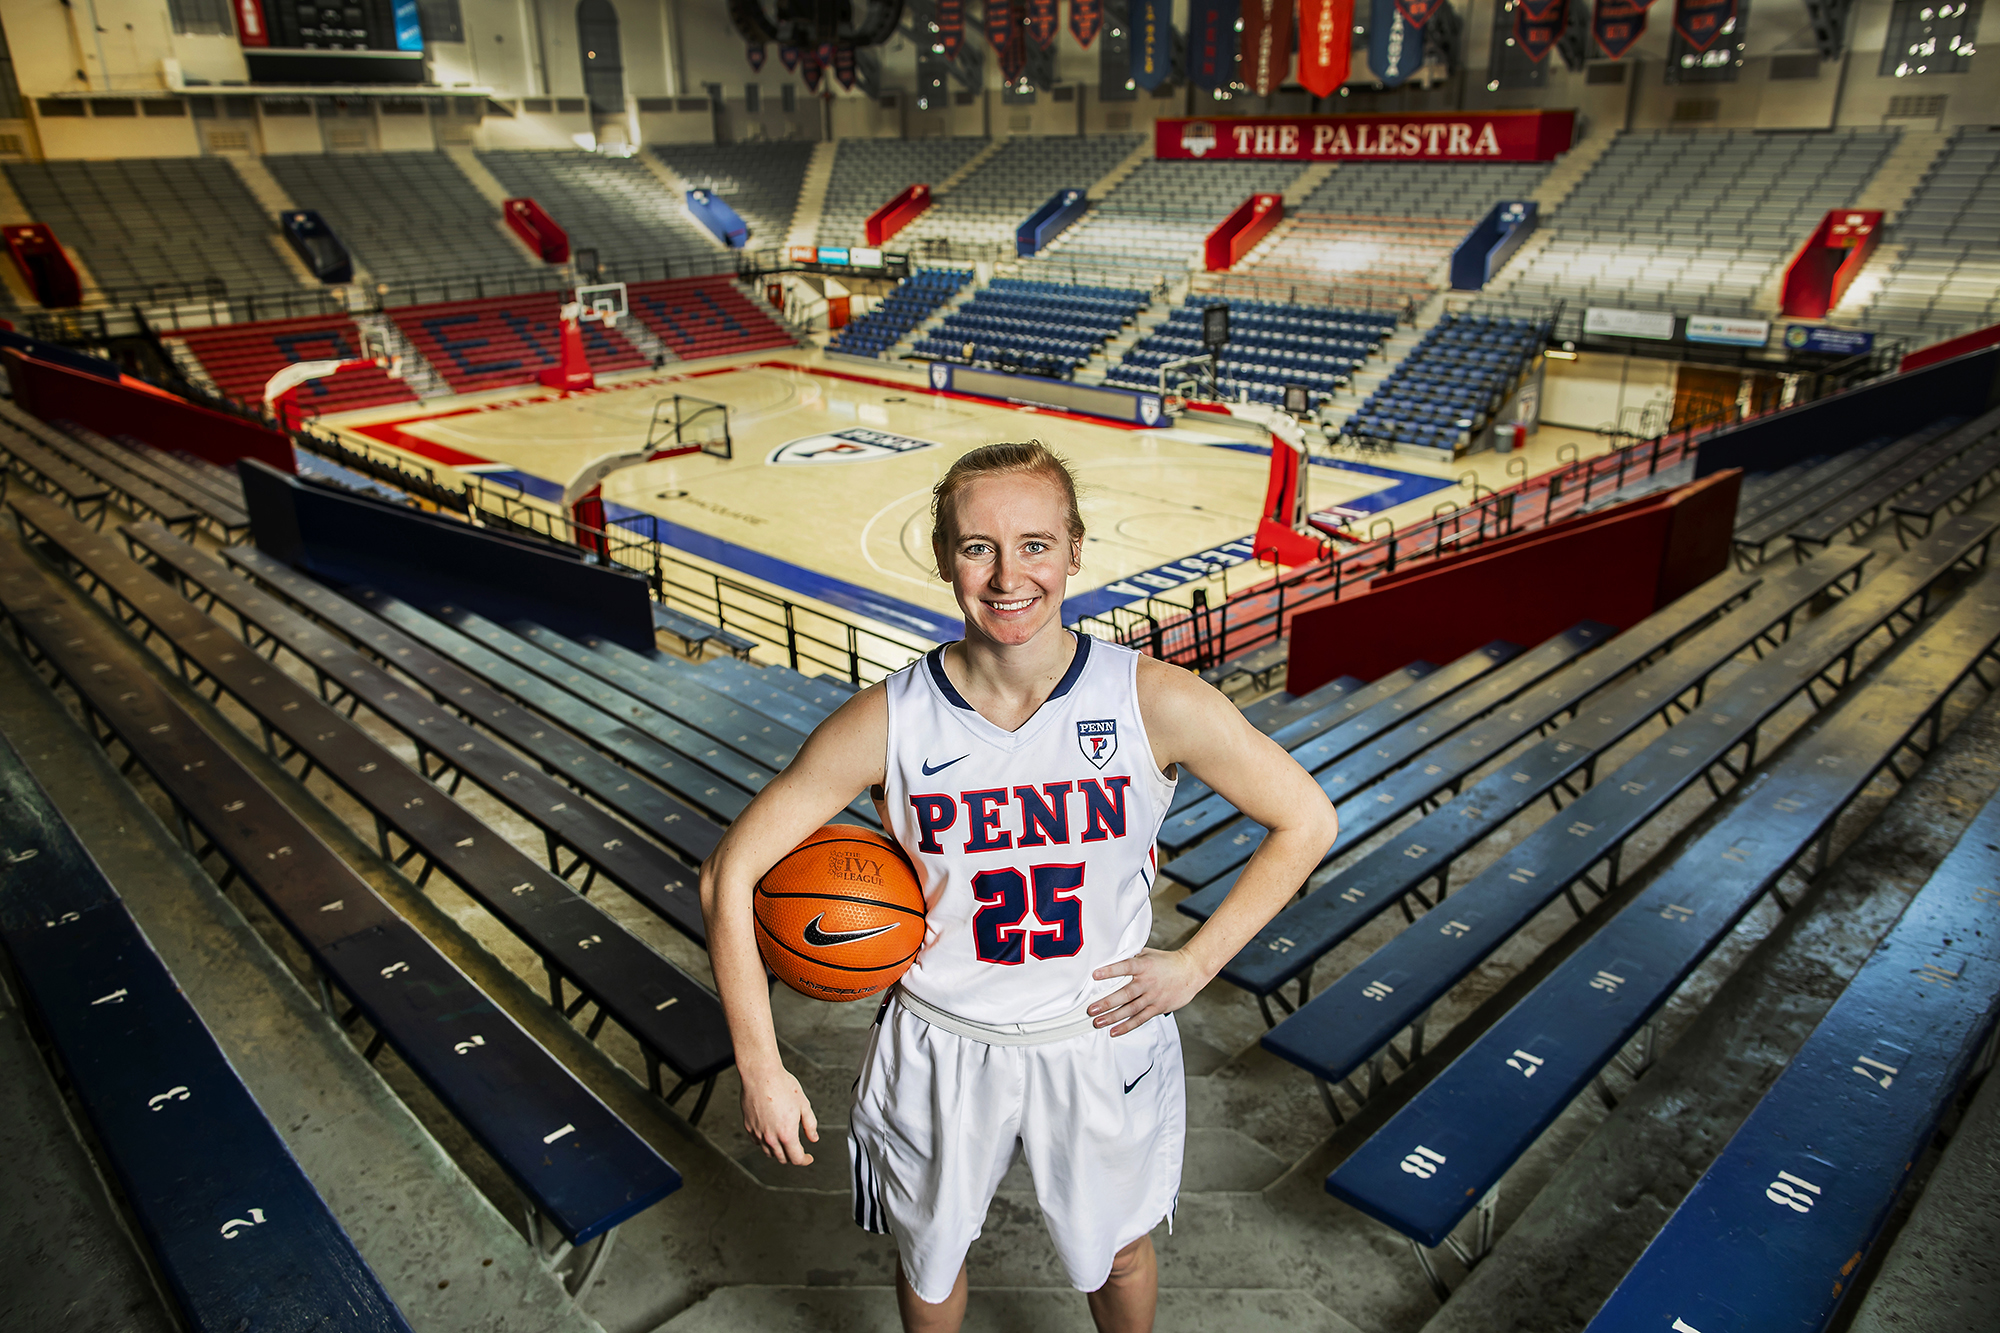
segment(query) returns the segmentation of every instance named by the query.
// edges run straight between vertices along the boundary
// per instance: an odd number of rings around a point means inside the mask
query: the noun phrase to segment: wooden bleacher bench
[[[1858,648],[1879,631],[1906,628],[1921,620],[1934,584],[1951,569],[1984,560],[1994,521],[1959,517],[1789,638],[1784,647],[1734,678],[1723,697],[1707,696],[1644,749],[1595,783],[1452,894],[1446,928],[1415,923],[1266,1034],[1263,1046],[1327,1083],[1338,1083],[1364,1067],[1374,1070],[1397,1033],[1413,1028],[1413,1057],[1430,1005],[1560,894],[1581,917],[1584,911],[1573,890],[1581,884],[1603,898],[1616,888],[1624,842],[1679,794],[1720,767],[1740,781],[1755,762],[1759,726],[1794,697],[1820,702],[1819,690],[1837,691],[1848,682]],[[1551,739],[1581,755],[1603,753],[1608,744],[1584,716]],[[1307,900],[1325,899],[1348,875],[1342,875]],[[1511,768],[1532,773],[1537,758],[1532,752]],[[1381,850],[1399,853],[1415,829]],[[1660,689],[1647,704],[1662,704],[1677,696]],[[1264,944],[1269,926],[1238,958]],[[1601,863],[1606,871],[1601,883],[1590,872]],[[1635,722],[1615,729],[1618,737],[1628,734]]]
[[[0,604],[23,651],[78,694],[95,735],[122,745],[171,802],[197,860],[217,854],[228,868],[223,881],[244,880],[311,958],[328,1013],[345,1027],[363,1017],[374,1031],[368,1055],[390,1045],[508,1176],[537,1215],[548,1218],[571,1246],[602,1238],[582,1278],[587,1284],[614,1228],[679,1188],[680,1174],[479,989],[216,740],[133,657],[133,643],[94,615],[74,611],[22,545],[0,540]],[[343,1013],[334,992],[352,1002]]]
[[[1246,676],[1258,690],[1268,689],[1272,678],[1284,670],[1289,658],[1289,640],[1281,639],[1229,661],[1199,672],[1204,681],[1220,689],[1225,682]]]
[[[1955,506],[1962,509],[1977,501],[1982,487],[2000,468],[2000,437],[1976,446],[1915,490],[1894,501],[1890,506],[1900,544],[1906,549],[1912,536],[1921,537],[1929,534],[1939,513]],[[1918,519],[1922,522],[1921,531],[1915,530]]]
[[[693,1086],[701,1088],[690,1119],[700,1118],[720,1072],[734,1062],[719,999],[400,760],[358,725],[284,673],[270,670],[261,657],[115,547],[111,540],[84,527],[38,496],[9,499],[17,516],[103,592],[143,639],[158,634],[191,684],[211,684],[254,714],[267,747],[281,763],[296,756],[334,781],[373,816],[379,851],[400,866],[421,858],[418,888],[439,870],[537,953],[547,973],[551,1004],[572,1019],[590,1002],[598,1009],[586,1033],[593,1041],[609,1017],[635,1039],[646,1057],[651,1088],[671,1103]],[[681,1080],[671,1092],[662,1089],[659,1069],[664,1062]],[[565,981],[580,993],[573,1004],[563,998]]]
[[[858,691],[847,681],[834,682],[829,677],[809,677],[783,664],[757,665],[731,657],[721,657],[702,663],[700,668],[711,676],[727,679],[753,679],[767,682],[809,703],[823,714],[829,715]]]
[[[1853,799],[1908,748],[1920,760],[1938,740],[1940,711],[1953,691],[2000,647],[2000,570],[1990,570],[1858,684],[1817,723],[1726,798],[1723,813],[1641,893],[1579,947],[1328,1177],[1328,1191],[1426,1247],[1437,1247],[1467,1214],[1490,1198],[1503,1173],[1650,1022],[1676,989],[1754,904],[1796,864],[1808,879],[1828,865],[1834,822]],[[1450,953],[1462,935],[1419,929],[1434,954]],[[1790,1161],[1814,1161],[1821,1144],[1793,1142]],[[1704,706],[1718,710],[1748,692],[1748,675],[1723,698]],[[1740,1311],[1710,1328],[1778,1327],[1748,1322]],[[1742,1213],[1733,1211],[1731,1230],[1743,1227]],[[1463,897],[1445,911],[1460,914]],[[1777,1170],[1767,1155],[1759,1168]]]
[[[643,656],[609,640],[586,636],[583,645],[623,666],[680,676],[731,699],[803,735],[809,735],[833,710],[786,688],[771,672],[782,669],[756,666],[734,657],[720,657],[694,666],[666,655]]]
[[[1340,676],[1299,697],[1282,691],[1245,707],[1242,711],[1246,720],[1267,736],[1287,723],[1295,721],[1364,687],[1366,683],[1353,676]]]
[[[1853,540],[1875,526],[1886,506],[1928,476],[1953,467],[1962,454],[2000,430],[2000,410],[1949,431],[1876,474],[1836,502],[1787,532],[1801,560],[1813,549],[1822,548],[1845,533]]]
[[[199,1330],[296,1325],[340,1333],[410,1328],[242,1081],[105,876],[4,736],[0,739],[0,844],[7,868],[0,929],[27,1005],[84,1112],[156,1267],[189,1325]]]
[[[1770,542],[1786,537],[1795,528],[1823,512],[1947,434],[1960,423],[1955,417],[1931,424],[1898,439],[1865,450],[1828,475],[1816,470],[1817,483],[1751,521],[1739,514],[1732,541],[1739,563],[1762,561]]]
[[[165,457],[156,451],[137,451],[123,447],[89,429],[63,421],[57,426],[78,445],[110,464],[120,466],[138,475],[195,512],[197,523],[225,542],[234,540],[249,531],[249,517],[240,505],[219,498],[207,487],[162,464],[159,460]]]
[[[2000,799],[1990,801],[1842,992],[1786,1068],[1588,1326],[1597,1333],[1647,1327],[1823,1329],[1831,1323],[1850,1288],[1857,1259],[1869,1252],[1919,1157],[1969,1073],[1991,1060],[1995,1008],[2000,1005],[2000,854]],[[1934,1177],[1931,1188],[1952,1189],[1956,1182]]]
[[[1339,692],[1303,716],[1289,722],[1269,733],[1274,742],[1288,751],[1304,745],[1387,700],[1391,695],[1422,682],[1439,668],[1421,660],[1350,691]],[[1212,789],[1191,774],[1184,774],[1176,788],[1165,829],[1172,836],[1178,836],[1177,816],[1212,797]]]
[[[129,466],[121,451],[114,449],[107,453],[18,409],[11,402],[0,401],[0,435],[15,433],[41,445],[51,453],[111,487],[128,511],[157,520],[169,527],[191,531],[202,515],[183,498]]]
[[[289,567],[250,549],[224,552],[247,570],[255,568],[257,586],[269,589],[379,661],[419,682],[437,698],[538,760],[545,769],[623,815],[682,855],[692,865],[706,859],[720,839],[723,828],[689,803],[613,759],[529,703],[526,707],[447,655],[371,614]],[[654,747],[660,760],[671,763],[664,750]],[[550,686],[549,695],[570,699]],[[633,743],[644,741],[635,733],[628,733]]]
[[[1430,784],[1415,804],[1428,805],[1446,798],[1462,779],[1464,769],[1435,747],[1512,701],[1521,705],[1500,715],[1511,727],[1502,733],[1509,743],[1537,727],[1530,719],[1541,715],[1545,701],[1528,696],[1544,683],[1613,637],[1611,626],[1587,620],[1510,661],[1483,678],[1426,707],[1414,708],[1336,763],[1313,774],[1320,787],[1354,830],[1343,829],[1331,857],[1408,811],[1410,791],[1383,787],[1386,777],[1423,755],[1427,761],[1413,771]],[[1235,877],[1220,875],[1176,905],[1184,914],[1205,920],[1228,894]],[[1263,827],[1241,818],[1229,826],[1237,833],[1211,840],[1228,851],[1233,868],[1262,842]],[[1490,756],[1498,751],[1482,734],[1466,750],[1471,755]]]
[[[152,525],[128,525],[122,532],[131,548],[144,551],[187,597],[214,614],[218,605],[236,617],[247,643],[274,656],[281,646],[316,674],[322,696],[333,708],[355,699],[408,737],[418,751],[419,771],[440,786],[450,776],[449,795],[466,776],[542,832],[550,870],[567,882],[580,867],[588,872],[577,891],[587,894],[600,874],[697,942],[705,942],[695,874],[686,864],[589,801],[575,799],[574,778],[554,755],[542,761],[549,775],[524,769],[517,757],[460,719],[498,713],[494,732],[536,759],[544,758],[538,737],[549,729],[418,647],[399,664],[423,689],[415,692],[345,640],[263,593],[218,562]],[[674,822],[701,817],[654,789]],[[594,758],[585,746],[571,742],[575,759]],[[629,771],[621,770],[625,787],[642,786]]]
[[[113,493],[112,487],[59,456],[22,432],[0,429],[0,451],[7,455],[12,473],[39,492],[57,497],[72,510],[80,521],[100,524]]]
[[[1327,773],[1334,781],[1321,781],[1330,794],[1350,790],[1348,774],[1334,775],[1335,767],[1366,745],[1378,763],[1387,756],[1373,754],[1409,719],[1429,716],[1434,705],[1457,698],[1498,674],[1523,654],[1520,646],[1498,640],[1426,675],[1420,681],[1354,713],[1303,742],[1287,747],[1294,760],[1310,774]],[[1179,812],[1171,811],[1160,836],[1160,846],[1179,853],[1205,838],[1240,851],[1245,860],[1262,840],[1263,828],[1242,817],[1223,796],[1211,793]],[[1185,885],[1189,879],[1163,871]],[[1191,864],[1199,864],[1202,858],[1190,857]],[[1179,864],[1179,856],[1165,866]]]

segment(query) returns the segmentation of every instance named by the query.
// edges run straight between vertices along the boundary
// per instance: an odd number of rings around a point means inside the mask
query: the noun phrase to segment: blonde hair
[[[1070,542],[1081,543],[1086,531],[1080,514],[1075,477],[1067,461],[1037,440],[992,444],[971,450],[957,459],[932,489],[933,550],[941,574],[948,568],[946,554],[957,538],[957,518],[955,504],[959,492],[980,477],[1028,473],[1040,476],[1058,486],[1065,503]]]

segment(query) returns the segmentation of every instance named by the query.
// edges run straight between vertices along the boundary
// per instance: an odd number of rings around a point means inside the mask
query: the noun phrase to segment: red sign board
[[[270,43],[269,33],[264,20],[264,15],[260,0],[235,0],[238,24],[239,44],[246,47],[268,47]]]
[[[1572,146],[1575,111],[1538,111],[1181,119],[1163,119],[1156,122],[1156,156],[1165,159],[1344,161],[1414,160],[1480,162],[1549,161]]]

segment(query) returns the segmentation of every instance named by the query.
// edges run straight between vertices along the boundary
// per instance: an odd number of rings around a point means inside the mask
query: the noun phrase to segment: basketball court
[[[712,441],[724,420],[730,457],[695,452],[614,473],[603,485],[609,518],[650,533],[685,554],[802,599],[938,642],[958,637],[959,624],[951,591],[930,572],[928,493],[954,459],[971,448],[998,441],[1038,437],[1074,462],[1087,526],[1084,569],[1065,605],[1065,621],[1154,598],[1185,607],[1200,588],[1212,602],[1272,572],[1256,564],[1251,543],[1269,472],[1269,450],[1240,429],[1132,428],[1081,416],[938,392],[895,368],[836,365],[804,350],[686,373],[636,372],[575,392],[538,389],[457,400],[440,410],[378,409],[327,420],[323,425],[559,503],[565,483],[595,459],[670,438],[677,408],[689,434]],[[1341,508],[1361,523],[1429,514],[1424,498],[1454,485],[1441,468],[1399,459],[1381,462],[1315,456],[1307,485],[1311,509]]]

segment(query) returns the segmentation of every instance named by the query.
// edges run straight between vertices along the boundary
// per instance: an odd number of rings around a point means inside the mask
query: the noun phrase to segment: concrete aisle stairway
[[[247,155],[220,155],[234,170],[275,228],[278,215],[299,207],[290,195],[268,170],[260,158]],[[288,243],[274,230],[267,240],[301,284],[318,287],[318,280]],[[370,279],[357,260],[353,276],[357,283],[366,283]]]
[[[1085,193],[1089,201],[1101,201],[1145,162],[1153,158],[1154,152],[1153,136],[1149,133],[1145,135],[1142,143],[1104,175],[1090,185]]]
[[[495,211],[491,221],[492,225],[518,251],[536,264],[542,263],[541,257],[507,225],[502,211],[510,193],[469,147],[448,147],[442,150],[479,194],[493,205]],[[557,225],[563,225],[564,219],[556,218]]]
[[[1913,194],[1951,139],[1950,132],[1904,129],[1897,152],[1890,156],[1854,203],[1855,209],[1880,209],[1891,235]],[[1880,245],[1830,316],[1836,320],[1852,314],[1873,295],[1881,277],[1894,271],[1906,253],[1904,246],[1889,242]],[[1770,302],[1773,309],[1781,292],[1773,291]]]
[[[1008,141],[1003,138],[993,138],[988,144],[945,179],[934,186],[932,192],[933,200],[945,197],[1002,150]]]
[[[837,148],[836,143],[823,141],[815,146],[812,157],[801,183],[800,193],[786,238],[786,246],[813,244],[816,238],[820,217],[831,179]]]

